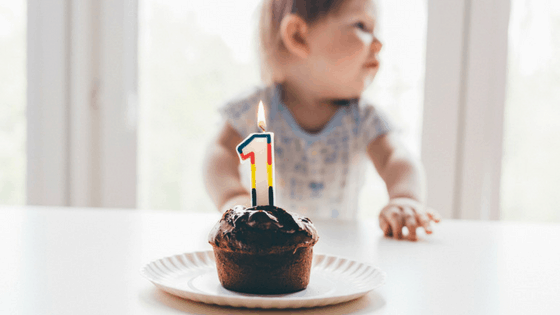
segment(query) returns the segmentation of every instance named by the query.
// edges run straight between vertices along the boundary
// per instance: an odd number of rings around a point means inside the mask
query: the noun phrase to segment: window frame
[[[137,61],[137,0],[100,1],[92,0],[55,0],[47,2],[39,0],[28,0],[27,69],[28,84],[27,121],[27,204],[34,205],[110,207],[134,208],[136,204],[136,165]]]
[[[510,11],[510,0],[463,0],[459,1],[429,0],[428,5],[428,23],[425,94],[422,145],[422,157],[428,177],[428,204],[442,213],[445,218],[466,219],[500,219],[499,195],[501,174],[503,126],[508,48],[507,41]]]

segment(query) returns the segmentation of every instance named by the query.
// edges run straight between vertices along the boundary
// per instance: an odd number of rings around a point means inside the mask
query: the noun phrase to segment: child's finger
[[[388,206],[383,213],[391,228],[393,236],[396,239],[402,239],[403,217],[402,213],[400,208],[396,206]]]
[[[441,221],[441,216],[434,210],[430,208],[426,208],[426,212],[430,218],[432,220],[438,223]]]
[[[404,221],[405,225],[407,228],[409,232],[408,237],[408,239],[412,241],[416,241],[417,239],[416,230],[417,226],[417,222],[415,214],[411,207],[403,207]]]
[[[380,216],[379,221],[380,227],[382,230],[385,236],[392,236],[392,233],[391,228],[384,216]]]
[[[418,213],[417,214],[417,219],[419,223],[425,230],[427,234],[431,234],[432,232],[431,224],[430,223],[430,219],[426,213],[422,212]]]

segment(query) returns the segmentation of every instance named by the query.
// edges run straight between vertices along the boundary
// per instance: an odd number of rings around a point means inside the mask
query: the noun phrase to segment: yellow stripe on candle
[[[251,164],[251,171],[252,177],[251,175],[252,183],[252,188],[255,189],[256,187],[256,168],[255,164]]]
[[[268,182],[268,186],[272,187],[273,185],[273,172],[272,165],[268,164],[267,165]]]

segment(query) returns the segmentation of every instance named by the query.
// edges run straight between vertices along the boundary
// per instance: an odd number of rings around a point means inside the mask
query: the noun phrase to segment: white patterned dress
[[[337,219],[352,220],[356,218],[358,195],[364,179],[365,163],[370,161],[366,157],[366,147],[374,139],[390,131],[391,125],[385,115],[373,106],[362,99],[347,106],[341,106],[327,125],[318,133],[310,134],[301,128],[281,100],[281,85],[267,87],[261,86],[237,96],[220,107],[220,113],[239,134],[243,138],[254,132],[259,132],[257,124],[257,109],[259,101],[263,101],[267,122],[267,132],[274,132],[275,176],[275,205],[314,219],[336,218]],[[240,166],[241,179],[246,187],[250,187],[250,172],[248,162]]]

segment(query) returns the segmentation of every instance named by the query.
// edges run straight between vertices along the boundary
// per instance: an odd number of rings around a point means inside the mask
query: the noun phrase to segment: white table
[[[208,305],[180,299],[159,290],[138,273],[142,266],[152,260],[189,251],[212,249],[207,242],[207,233],[219,217],[218,213],[207,214],[182,212],[67,208],[3,207],[0,212],[0,314],[212,314],[285,313],[280,311],[238,309]],[[415,243],[384,238],[375,220],[357,223],[315,222],[321,236],[314,252],[338,255],[372,263],[387,273],[387,283],[381,288],[357,300],[334,306],[297,311],[308,314],[338,314],[342,313],[373,314],[560,314],[560,224],[522,224],[447,220],[436,226],[431,237],[420,233],[421,240]]]

